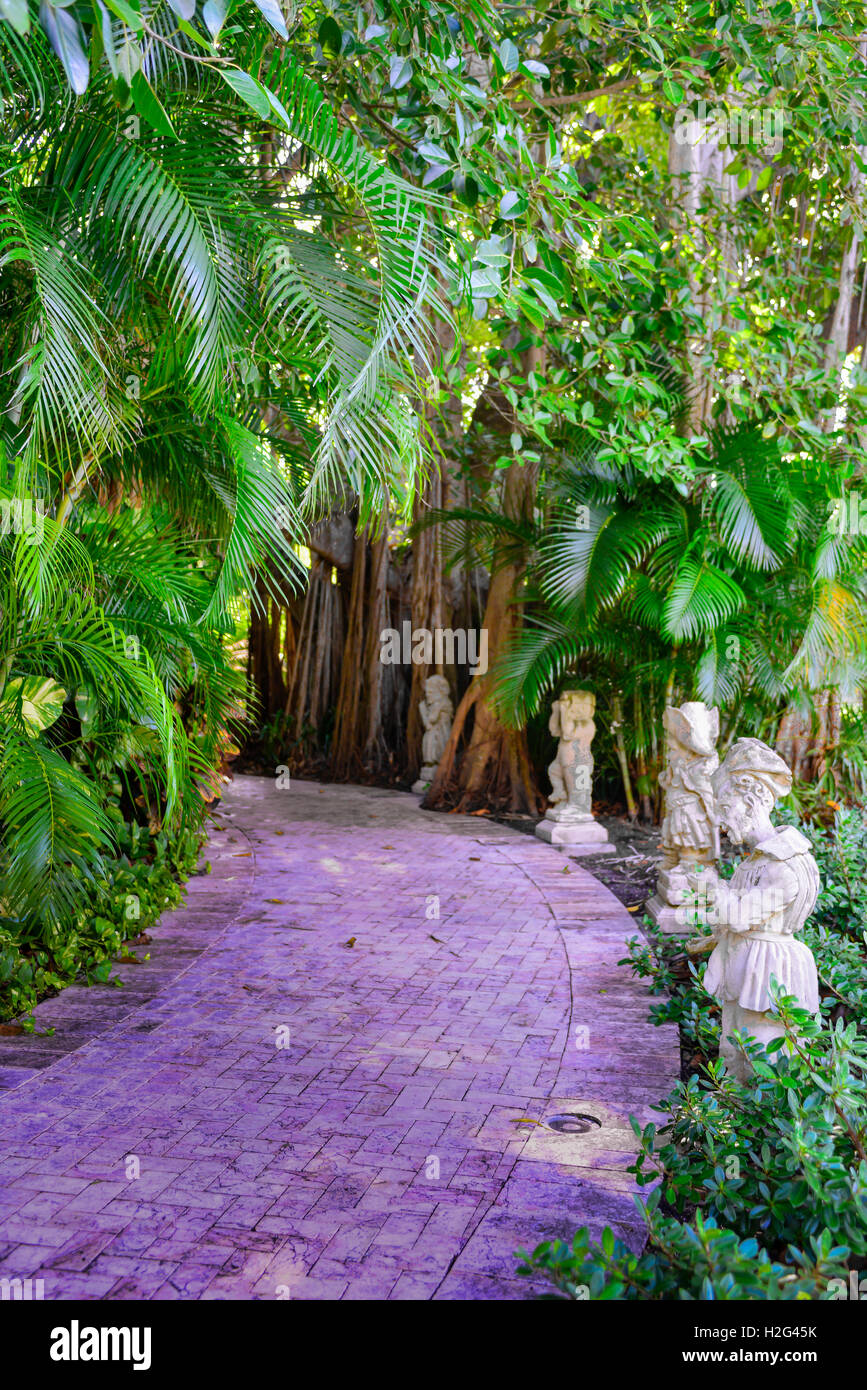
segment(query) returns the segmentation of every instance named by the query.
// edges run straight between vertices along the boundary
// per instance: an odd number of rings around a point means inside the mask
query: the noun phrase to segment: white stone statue
[[[677,933],[688,932],[690,915],[683,905],[689,889],[687,873],[697,865],[710,863],[719,855],[718,828],[711,778],[720,764],[714,747],[719,734],[719,710],[697,701],[665,709],[663,719],[667,740],[667,766],[659,778],[664,794],[664,815],[662,825],[662,858],[655,895],[647,905],[647,912],[664,930]]]
[[[775,828],[770,818],[775,801],[789,791],[793,781],[788,767],[770,747],[755,738],[741,738],[732,746],[712,780],[719,820],[732,842],[745,844],[750,851],[729,881],[720,880],[712,865],[690,874],[688,881],[707,905],[707,919],[717,943],[710,958],[703,984],[722,1004],[721,1054],[733,1076],[746,1081],[750,1069],[744,1053],[727,1040],[739,1028],[764,1044],[785,1033],[777,1017],[769,1013],[771,1003],[768,987],[773,976],[785,993],[796,996],[800,1006],[815,1014],[819,1007],[817,970],[811,950],[795,937],[813,910],[820,886],[819,872],[808,841],[795,827]]]
[[[448,681],[442,675],[431,675],[425,682],[425,694],[419,705],[419,711],[425,730],[422,741],[422,751],[423,765],[420,771],[419,778],[413,786],[413,792],[422,792],[434,778],[437,766],[447,746],[454,714]]]
[[[552,783],[551,804],[544,819],[536,826],[536,835],[550,843],[582,847],[586,853],[604,853],[614,851],[605,829],[596,822],[591,809],[593,763],[591,744],[595,731],[595,695],[588,691],[566,690],[553,703],[548,730],[559,739],[556,756],[547,770]]]

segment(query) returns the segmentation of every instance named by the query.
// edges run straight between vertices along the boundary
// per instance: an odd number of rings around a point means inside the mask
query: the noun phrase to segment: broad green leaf
[[[134,32],[140,32],[143,27],[143,21],[137,9],[126,3],[126,0],[105,0],[106,6]]]
[[[7,711],[11,708],[19,711],[28,735],[35,737],[59,718],[66,698],[66,691],[51,679],[37,676],[29,676],[15,679],[7,683],[3,696],[3,709]]]
[[[5,19],[19,35],[23,36],[29,32],[30,24],[27,0],[0,0],[0,18]]]
[[[183,33],[200,47],[210,54],[215,52],[213,44],[195,29],[190,23],[183,19],[180,19],[178,27]]]
[[[288,30],[282,13],[276,0],[253,0],[257,7],[268,22],[282,38],[288,39]]]
[[[512,219],[520,215],[526,208],[526,199],[518,192],[514,190],[509,190],[502,196],[499,207],[499,216],[503,219]]]
[[[324,54],[329,54],[335,57],[339,56],[342,48],[342,31],[332,15],[327,15],[320,24],[318,32],[318,40]]]
[[[188,21],[192,20],[195,14],[195,0],[168,0],[168,4],[175,14],[183,21]]]
[[[504,39],[500,45],[499,50],[499,54],[500,60],[505,71],[510,73],[517,70],[520,60],[520,56],[517,48],[513,41],[509,39]]]
[[[42,0],[39,13],[41,25],[63,67],[72,90],[80,96],[87,90],[89,78],[89,63],[84,48],[84,37],[77,18],[69,10],[52,5],[46,0]]]
[[[136,110],[151,126],[158,134],[174,139],[178,136],[162,104],[140,70],[133,77],[131,84],[131,96]]]
[[[74,701],[76,709],[82,728],[82,735],[85,740],[89,738],[96,722],[98,711],[98,701],[92,693],[80,690],[75,696]]]
[[[469,207],[474,207],[478,201],[479,193],[479,186],[473,178],[459,175],[455,178],[454,185],[455,191],[463,203]]]
[[[248,73],[237,68],[221,69],[220,74],[226,82],[247,105],[251,107],[258,116],[264,120],[269,117],[273,103],[266,90]]]
[[[407,57],[393,56],[390,61],[389,78],[389,85],[394,90],[399,90],[408,84],[413,75],[413,66],[411,60]]]
[[[228,0],[206,0],[202,12],[202,18],[213,38],[217,37],[225,22],[228,10]]]
[[[110,15],[101,0],[96,0],[96,14],[98,14],[103,49],[113,78],[117,79],[120,74],[120,69],[115,48]]]

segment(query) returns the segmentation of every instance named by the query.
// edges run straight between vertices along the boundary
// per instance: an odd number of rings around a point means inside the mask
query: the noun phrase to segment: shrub
[[[146,827],[122,820],[115,812],[113,827],[117,838],[117,857],[106,861],[106,877],[91,886],[73,921],[57,925],[30,922],[19,918],[0,918],[0,1020],[12,1018],[32,1009],[40,999],[63,988],[83,974],[88,983],[109,981],[112,961],[127,940],[138,935],[157,922],[163,912],[177,905],[183,898],[182,883],[195,868],[204,834],[198,827],[189,826],[170,835],[164,830],[152,836]],[[22,1026],[31,1032],[34,1021],[25,1018]]]

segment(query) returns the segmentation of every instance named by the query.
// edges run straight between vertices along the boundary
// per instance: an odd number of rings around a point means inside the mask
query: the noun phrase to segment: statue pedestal
[[[421,767],[418,778],[411,788],[412,792],[418,794],[424,794],[434,779],[436,772],[436,766],[425,765]]]
[[[614,853],[615,847],[609,840],[607,830],[591,817],[584,820],[556,820],[546,817],[535,826],[535,835],[547,843],[555,845],[567,845],[577,853],[594,854]]]
[[[411,791],[416,794],[423,795],[427,790],[430,785],[430,780],[424,780],[420,778],[411,786]]]
[[[668,934],[684,936],[691,936],[695,934],[695,928],[687,924],[685,920],[686,915],[683,910],[664,901],[656,892],[653,897],[645,904],[644,911],[661,930]]]
[[[655,924],[668,934],[690,936],[702,928],[695,926],[696,904],[695,895],[690,891],[687,874],[691,872],[700,872],[706,865],[706,861],[697,860],[690,864],[680,864],[672,869],[659,869],[656,890],[653,896],[647,903],[644,910]]]

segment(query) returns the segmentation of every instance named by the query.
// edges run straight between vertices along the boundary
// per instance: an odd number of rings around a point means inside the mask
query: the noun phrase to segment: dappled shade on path
[[[20,1080],[0,1097],[0,1275],[43,1278],[46,1298],[518,1298],[538,1290],[516,1278],[514,1251],[588,1223],[597,1235],[607,1223],[638,1249],[644,1234],[632,1202],[630,1111],[647,1122],[652,1102],[672,1085],[677,1071],[676,1031],[647,1024],[648,991],[617,963],[635,923],[609,892],[561,852],[483,819],[424,812],[409,793],[241,777],[228,790],[209,849],[213,874],[192,880],[189,901],[152,932],[153,967],[167,971],[161,991],[68,1043],[73,1050],[29,1069],[23,1039]],[[77,986],[36,1009],[37,1024],[81,1014],[100,993]],[[588,1115],[576,1134],[539,1123],[561,1111]]]

